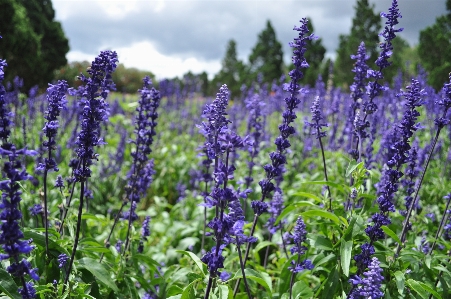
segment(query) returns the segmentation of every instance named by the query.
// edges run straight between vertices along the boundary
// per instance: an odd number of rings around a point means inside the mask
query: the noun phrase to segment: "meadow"
[[[117,52],[104,50],[93,61],[86,75],[80,75],[81,86],[73,89],[63,81],[55,82],[41,95],[36,90],[22,91],[20,78],[11,83],[3,82],[8,62],[0,59],[0,149],[2,170],[0,214],[0,298],[164,298],[177,299],[212,298],[451,298],[451,248],[450,137],[451,77],[438,92],[426,84],[427,74],[420,68],[415,79],[400,73],[391,87],[383,82],[384,69],[389,68],[393,40],[399,31],[397,4],[395,0],[385,15],[385,23],[376,70],[368,69],[364,43],[356,50],[354,70],[355,80],[350,93],[318,78],[315,86],[302,85],[302,70],[309,66],[304,57],[308,41],[316,37],[307,29],[307,20],[303,18],[293,30],[293,70],[269,86],[258,81],[243,90],[242,97],[230,96],[227,85],[219,86],[216,98],[202,98],[197,85],[186,84],[182,87],[164,79],[155,88],[149,78],[143,78],[143,87],[135,94],[123,95],[115,92],[111,75],[118,63]]]

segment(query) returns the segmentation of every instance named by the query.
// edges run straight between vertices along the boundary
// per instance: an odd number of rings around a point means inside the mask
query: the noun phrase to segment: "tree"
[[[13,77],[18,76],[24,80],[25,88],[29,88],[34,85],[44,86],[53,79],[53,72],[67,63],[65,56],[69,49],[68,41],[64,34],[60,23],[54,20],[55,13],[50,0],[0,0],[0,34],[3,38],[0,42],[0,57],[7,60],[8,66],[6,74],[6,80],[10,81]]]
[[[447,0],[446,7],[447,5],[448,14],[438,17],[433,25],[426,28],[420,32],[420,38],[418,48],[418,53],[422,63],[428,74],[428,83],[437,90],[441,88],[445,82],[448,82],[449,73],[451,72],[451,0]]]
[[[334,69],[334,83],[339,86],[348,87],[352,84],[354,75],[352,71],[354,61],[349,57],[356,53],[359,45],[363,41],[370,56],[368,62],[371,68],[374,68],[374,63],[378,56],[379,33],[381,29],[381,19],[379,15],[374,13],[374,5],[369,6],[369,0],[358,0],[355,7],[355,15],[352,21],[351,31],[349,35],[340,35],[339,40],[339,46],[337,50],[337,56]]]
[[[235,97],[239,96],[243,77],[242,76],[242,71],[244,67],[243,63],[237,58],[236,42],[233,39],[228,42],[224,59],[222,61],[222,67],[219,73],[215,77],[213,81],[213,86],[227,84],[232,96]]]
[[[283,52],[281,43],[277,40],[275,31],[268,19],[266,24],[266,28],[259,34],[257,42],[251,52],[249,59],[249,67],[250,76],[248,84],[255,81],[258,75],[261,74],[263,78],[263,83],[268,83],[270,87],[272,82],[275,79],[279,79],[283,73]]]

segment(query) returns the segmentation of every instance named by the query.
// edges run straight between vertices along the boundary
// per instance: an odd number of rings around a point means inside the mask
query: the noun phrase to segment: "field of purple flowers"
[[[308,41],[315,38],[303,18],[294,29],[295,37],[292,43],[294,70],[271,86],[257,82],[243,90],[243,97],[232,101],[226,84],[220,87],[214,100],[198,97],[197,86],[186,84],[183,89],[169,81],[160,81],[157,90],[146,76],[137,97],[116,95],[111,77],[119,61],[115,51],[103,51],[93,62],[79,88],[70,88],[64,80],[50,85],[44,95],[38,95],[36,88],[24,93],[20,78],[11,83],[3,82],[8,62],[0,59],[0,149],[2,170],[0,214],[0,298],[169,298],[173,299],[224,298],[451,298],[451,242],[450,143],[451,76],[438,93],[426,84],[427,74],[421,70],[415,79],[399,74],[392,87],[384,84],[384,69],[389,68],[393,40],[401,29],[397,28],[399,13],[395,0],[387,13],[380,15],[386,19],[376,70],[369,69],[364,42],[356,49],[354,69],[355,76],[350,94],[319,79],[314,87],[302,85],[303,70],[309,66],[304,57]]]

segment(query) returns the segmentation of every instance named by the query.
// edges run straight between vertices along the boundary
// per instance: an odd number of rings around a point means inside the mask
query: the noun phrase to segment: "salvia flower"
[[[384,279],[381,273],[384,271],[380,267],[380,261],[375,257],[373,257],[368,267],[370,269],[364,273],[364,278],[357,276],[353,276],[349,281],[355,286],[347,298],[350,299],[365,299],[369,298],[374,299],[383,298],[384,294],[381,290],[383,279]]]
[[[65,106],[67,102],[66,97],[66,93],[68,89],[68,83],[64,80],[59,80],[56,85],[49,84],[49,86],[47,89],[47,94],[48,108],[44,116],[46,120],[43,130],[43,132],[47,138],[47,140],[43,142],[43,147],[47,149],[48,157],[44,158],[44,163],[39,164],[36,170],[42,171],[47,170],[51,170],[58,171],[58,167],[56,162],[52,155],[52,150],[56,150],[56,141],[55,139],[58,131],[59,125],[58,117],[59,117],[61,111]]]
[[[350,114],[350,121],[352,122],[355,116],[356,110],[360,108],[359,100],[363,100],[365,94],[365,90],[366,82],[367,72],[369,68],[366,62],[369,58],[369,55],[367,54],[364,42],[362,41],[359,46],[356,55],[351,55],[351,59],[357,60],[356,61],[352,70],[355,74],[354,81],[350,87],[351,95],[352,100]]]
[[[150,235],[150,226],[149,228],[150,222],[150,216],[146,216],[144,221],[143,221],[141,233],[141,238],[137,251],[139,252],[137,253],[142,253],[144,248],[144,243]]]
[[[41,204],[37,204],[33,205],[33,206],[29,208],[30,214],[33,216],[37,216],[39,214],[43,213],[43,209]]]
[[[92,164],[92,160],[98,158],[93,148],[105,143],[100,137],[100,124],[108,120],[108,105],[106,101],[107,96],[110,91],[116,89],[112,78],[112,74],[116,68],[118,61],[116,52],[112,51],[103,51],[95,58],[87,72],[90,76],[86,77],[82,74],[78,77],[85,85],[80,91],[81,97],[79,103],[82,110],[80,125],[81,129],[78,135],[76,143],[78,147],[76,150],[77,157],[81,161],[79,167],[74,172],[74,177],[77,182],[84,182],[91,174],[90,165]]]
[[[391,57],[393,49],[392,40],[396,37],[396,33],[401,32],[404,28],[395,29],[395,27],[398,23],[398,18],[402,17],[399,12],[397,0],[393,0],[388,14],[383,12],[381,13],[381,17],[387,18],[386,25],[383,32],[380,35],[384,37],[384,42],[379,45],[381,50],[378,58],[375,63],[379,68],[379,70],[368,70],[368,77],[375,79],[367,84],[367,90],[368,100],[363,103],[363,110],[366,115],[372,114],[378,109],[377,105],[373,102],[374,98],[387,88],[378,81],[383,79],[382,70],[393,64],[388,59]]]
[[[281,220],[276,226],[275,223],[278,217],[281,213],[284,207],[283,195],[281,191],[282,190],[276,190],[273,195],[271,200],[269,201],[268,210],[270,217],[265,225],[268,229],[271,234],[275,234],[286,222],[285,218],[282,222]]]
[[[313,134],[317,136],[315,137],[318,139],[326,136],[326,132],[322,131],[322,127],[327,127],[328,125],[327,123],[323,123],[321,122],[323,118],[322,113],[320,109],[320,100],[319,96],[317,96],[314,101],[310,109],[312,114],[312,121],[310,122],[305,122],[305,125],[311,127],[313,130]]]
[[[10,128],[11,122],[12,112],[10,112],[7,106],[6,90],[2,83],[4,79],[4,69],[7,65],[6,60],[0,60],[0,136],[3,145],[5,145],[11,133]]]
[[[58,266],[59,268],[63,268],[66,264],[69,259],[69,257],[65,254],[63,253],[58,256],[58,261],[59,265]]]
[[[307,248],[302,244],[306,242],[306,234],[307,236],[306,226],[302,218],[303,217],[298,217],[294,230],[291,236],[292,242],[294,245],[290,250],[292,254],[298,254],[298,258],[296,262],[294,259],[291,263],[293,265],[288,268],[291,272],[295,274],[307,269],[309,270],[313,269],[313,265],[310,260],[307,259],[302,261],[301,260],[300,256],[306,252]]]
[[[20,255],[29,253],[35,248],[31,244],[31,240],[23,240],[24,235],[20,228],[19,224],[22,214],[19,208],[21,197],[21,193],[20,181],[27,180],[31,178],[22,167],[21,160],[18,155],[35,155],[36,152],[23,149],[17,150],[13,144],[7,143],[0,147],[0,154],[5,160],[8,159],[4,164],[3,169],[6,179],[0,182],[0,189],[2,192],[2,197],[0,205],[0,219],[1,223],[0,230],[0,245],[5,253],[0,254],[0,261],[10,259],[11,264],[6,269],[10,274],[21,279],[24,285],[19,290],[23,298],[35,298],[35,290],[31,283],[25,283],[25,275],[27,274],[35,280],[39,280],[37,273],[37,268],[32,269],[30,263],[25,259],[20,260]],[[6,144],[9,150],[3,148]]]

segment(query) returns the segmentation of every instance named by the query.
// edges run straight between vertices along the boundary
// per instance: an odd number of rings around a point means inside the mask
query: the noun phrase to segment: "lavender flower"
[[[0,60],[0,137],[2,140],[2,146],[5,147],[8,139],[11,133],[10,129],[12,113],[9,110],[7,106],[6,95],[6,90],[2,83],[4,79],[4,69],[7,65],[6,60]]]
[[[33,151],[28,151],[25,149],[16,150],[15,145],[5,142],[0,149],[0,153],[4,158],[8,158],[8,161],[4,163],[3,171],[7,179],[0,182],[0,189],[3,193],[0,205],[0,218],[1,222],[0,231],[0,245],[5,253],[0,255],[0,260],[10,259],[11,264],[6,270],[12,275],[21,279],[23,287],[18,290],[24,298],[35,298],[35,290],[31,283],[25,283],[25,275],[27,274],[35,280],[39,280],[37,273],[37,268],[31,270],[31,264],[25,259],[20,260],[20,255],[30,253],[34,247],[30,245],[32,240],[22,240],[24,236],[20,229],[19,222],[22,216],[19,206],[21,200],[20,181],[27,180],[31,178],[22,168],[21,159],[17,159],[19,155],[32,155],[37,154]],[[9,151],[3,148],[7,144]]]
[[[310,260],[306,259],[301,262],[301,256],[306,252],[307,248],[303,244],[306,240],[307,231],[306,230],[306,226],[302,218],[303,217],[298,217],[294,230],[293,234],[291,236],[292,241],[294,245],[291,249],[291,254],[298,254],[297,260],[292,260],[291,264],[288,268],[292,273],[290,281],[290,299],[292,294],[292,289],[295,275],[307,269],[310,270],[314,267]]]
[[[315,131],[311,134],[316,135],[317,140],[318,139],[319,139],[326,136],[326,132],[322,131],[323,126],[324,127],[328,127],[328,123],[321,123],[321,122],[323,118],[322,113],[320,109],[320,104],[319,100],[320,100],[319,96],[317,96],[314,101],[311,107],[312,118],[312,122],[305,122],[305,125],[310,127]]]
[[[42,204],[37,204],[33,205],[33,206],[29,208],[30,214],[33,216],[37,216],[39,214],[43,213],[43,209],[41,205]]]
[[[65,254],[63,253],[58,256],[58,261],[59,265],[58,266],[59,268],[63,268],[66,264],[69,259],[69,257]]]
[[[355,74],[354,81],[350,87],[352,101],[350,113],[351,111],[350,118],[351,123],[355,117],[356,110],[360,108],[359,100],[363,100],[365,92],[365,85],[366,87],[365,81],[367,74],[369,68],[366,62],[369,58],[367,54],[364,42],[362,41],[359,46],[356,55],[351,55],[351,58],[356,60],[354,67],[352,70]]]
[[[391,57],[393,49],[392,40],[396,37],[396,33],[401,32],[404,28],[395,29],[395,26],[399,23],[397,19],[402,17],[399,12],[397,0],[393,0],[388,14],[383,12],[381,13],[381,17],[387,18],[386,25],[383,32],[380,35],[384,37],[385,42],[380,44],[381,51],[378,58],[375,63],[379,68],[379,70],[368,70],[368,77],[376,79],[368,83],[367,88],[367,94],[370,98],[363,105],[363,110],[366,115],[372,114],[378,109],[377,105],[373,102],[374,98],[382,91],[387,88],[377,81],[383,79],[382,71],[393,63],[387,60]]]
[[[51,170],[58,171],[58,167],[55,160],[52,156],[52,150],[55,150],[56,146],[56,141],[55,139],[58,131],[59,125],[58,117],[59,117],[61,111],[66,104],[66,94],[68,87],[67,81],[61,80],[55,85],[49,84],[49,87],[47,89],[47,94],[48,108],[44,116],[46,120],[43,130],[42,130],[47,138],[47,140],[43,143],[43,147],[47,149],[48,157],[44,159],[44,163],[39,164],[36,170],[42,171],[46,171]]]
[[[375,257],[373,257],[368,267],[370,270],[364,273],[365,279],[358,276],[353,276],[349,281],[355,286],[347,298],[350,299],[364,299],[369,298],[376,299],[381,298],[385,295],[381,290],[381,285],[384,279],[381,274],[383,270],[380,268],[380,264],[379,260]]]
[[[149,226],[150,222],[150,216],[146,216],[144,222],[143,220],[141,235],[140,244],[139,242],[138,250],[137,248],[138,253],[142,253],[144,248],[144,241],[147,241],[147,237],[151,236],[150,235],[150,230]]]

